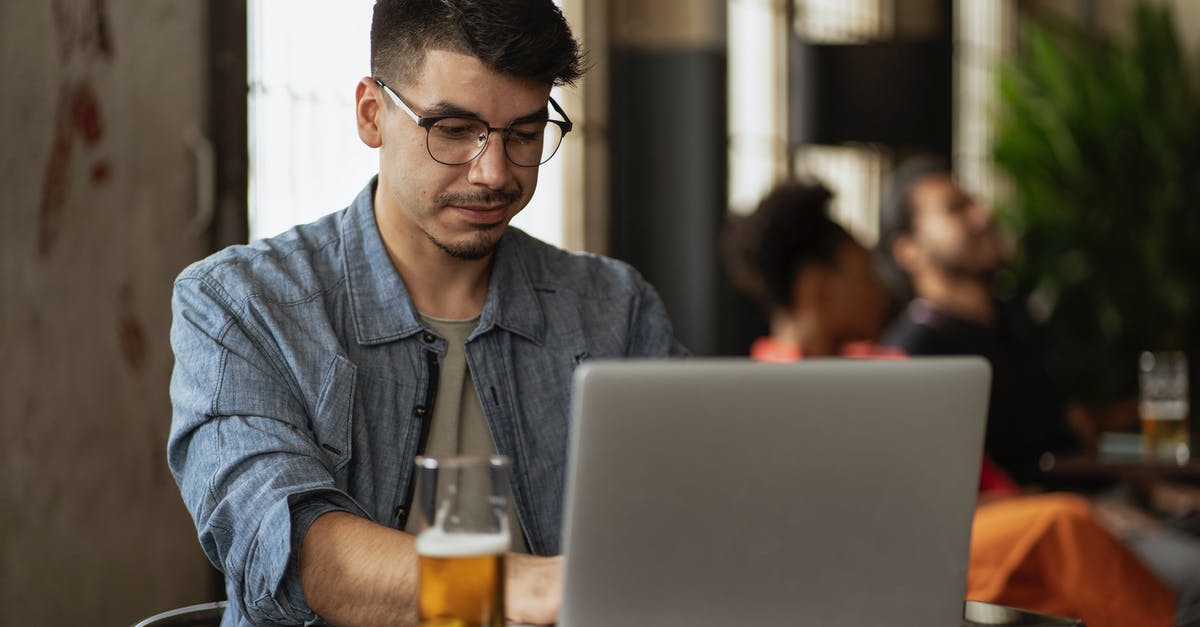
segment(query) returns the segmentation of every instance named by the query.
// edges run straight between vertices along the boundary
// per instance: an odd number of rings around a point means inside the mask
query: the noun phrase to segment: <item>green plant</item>
[[[1128,43],[1068,23],[1026,22],[1023,51],[1000,72],[1001,105],[993,157],[1013,181],[1013,195],[999,206],[999,215],[1018,235],[1019,252],[1000,286],[1007,294],[1032,293],[1048,314],[1048,333],[1074,394],[1084,400],[1103,401],[1133,394],[1136,353],[1151,348],[1188,348],[1194,372],[1200,371],[1200,105],[1196,78],[1180,49],[1169,7],[1140,3],[1130,13],[1135,27]]]

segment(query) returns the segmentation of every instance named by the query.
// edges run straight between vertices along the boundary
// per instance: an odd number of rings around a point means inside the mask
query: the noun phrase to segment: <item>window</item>
[[[1013,53],[1015,46],[1016,3],[1012,0],[956,0],[954,7],[955,23],[955,79],[956,83],[954,169],[960,181],[986,201],[994,202],[1003,192],[1003,179],[998,176],[992,165],[993,122],[990,115],[1000,103],[996,88],[999,62]]]
[[[734,212],[750,212],[775,183],[789,173],[817,178],[835,193],[830,214],[869,246],[876,240],[879,190],[887,157],[877,147],[856,145],[835,146],[805,145],[789,156],[787,133],[787,37],[800,37],[808,41],[847,43],[878,38],[890,30],[890,3],[877,0],[730,0],[728,25],[730,160],[729,203]]]
[[[786,53],[786,20],[782,4],[774,0],[730,0],[728,7],[728,81],[727,92],[729,116],[729,205],[735,212],[749,212],[779,179],[787,173],[786,98],[786,65],[780,61]]]

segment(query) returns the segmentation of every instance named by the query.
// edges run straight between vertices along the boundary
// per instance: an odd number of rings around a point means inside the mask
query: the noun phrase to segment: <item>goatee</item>
[[[502,223],[473,225],[476,230],[476,235],[465,242],[451,243],[440,240],[427,230],[422,229],[427,238],[445,253],[456,259],[474,261],[485,258],[493,253],[500,239],[500,235],[492,236],[491,231],[498,229],[502,232],[507,226]],[[491,191],[472,193],[456,193],[446,192],[439,195],[437,199],[439,206],[468,206],[478,204],[488,205],[497,204],[513,204],[522,198],[522,191],[519,187],[515,190]]]
[[[428,239],[444,252],[454,258],[467,261],[476,261],[487,257],[493,253],[499,241],[499,236],[494,239],[487,236],[485,232],[480,232],[478,236],[471,241],[453,244],[441,241],[427,231],[423,231]]]

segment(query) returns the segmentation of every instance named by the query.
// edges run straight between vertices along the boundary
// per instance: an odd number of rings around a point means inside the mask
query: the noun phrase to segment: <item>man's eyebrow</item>
[[[448,116],[463,117],[468,117],[482,119],[478,114],[462,107],[446,101],[440,101],[425,108],[425,113],[424,117]]]
[[[540,121],[549,119],[548,105],[535,112],[514,119],[509,123],[512,124],[533,121]]]
[[[484,121],[482,117],[477,113],[450,102],[440,101],[425,108],[425,117],[434,117],[447,116],[473,118]],[[538,110],[516,118],[508,122],[508,124],[548,119],[548,104]]]

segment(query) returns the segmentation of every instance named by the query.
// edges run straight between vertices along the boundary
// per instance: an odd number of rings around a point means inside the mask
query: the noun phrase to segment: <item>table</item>
[[[985,602],[968,600],[964,602],[963,620],[960,627],[984,627],[988,626],[1033,627],[1083,627],[1084,623],[1078,620],[1054,616]],[[505,627],[538,627],[536,626],[508,622]]]
[[[1136,480],[1161,479],[1182,481],[1190,483],[1200,483],[1200,462],[1193,460],[1183,465],[1165,462],[1143,460],[1139,457],[1123,456],[1089,456],[1083,455],[1063,457],[1056,457],[1048,453],[1042,464],[1042,470],[1047,476],[1067,479],[1071,478]]]
[[[1085,479],[1121,480],[1136,484],[1156,480],[1176,481],[1186,483],[1200,484],[1200,456],[1194,454],[1188,463],[1181,464],[1167,460],[1145,460],[1140,453],[1140,435],[1128,433],[1103,434],[1098,453],[1066,456],[1058,456],[1048,453],[1044,455],[1040,463],[1041,470],[1049,478],[1066,480]]]

